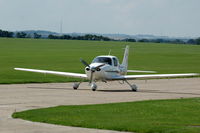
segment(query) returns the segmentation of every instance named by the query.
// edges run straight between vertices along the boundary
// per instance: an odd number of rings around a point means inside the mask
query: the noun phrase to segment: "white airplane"
[[[16,70],[34,72],[47,74],[51,74],[69,77],[72,77],[84,79],[88,79],[92,90],[95,91],[97,88],[96,82],[98,81],[102,81],[104,82],[117,80],[119,81],[123,81],[122,83],[126,82],[131,88],[133,91],[137,91],[137,87],[138,88],[135,84],[131,85],[127,80],[141,79],[160,78],[179,77],[188,77],[200,75],[200,74],[196,73],[175,74],[158,74],[138,75],[127,75],[126,76],[127,72],[131,72],[150,73],[155,73],[155,71],[148,71],[132,70],[128,70],[128,60],[129,50],[129,46],[126,46],[122,63],[123,64],[119,64],[119,61],[117,57],[108,55],[109,56],[98,56],[93,60],[91,64],[89,64],[85,61],[82,59],[79,60],[86,66],[85,69],[85,74],[76,73],[64,72],[53,71],[45,70],[32,69],[20,68],[13,68]],[[77,82],[79,83],[74,83],[73,88],[76,89],[78,88],[81,82]]]

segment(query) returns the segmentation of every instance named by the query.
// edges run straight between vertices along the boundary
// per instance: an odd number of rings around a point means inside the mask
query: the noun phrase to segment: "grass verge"
[[[200,98],[192,98],[190,99],[164,100],[141,101],[137,102],[117,103],[109,104],[87,105],[79,105],[61,106],[39,109],[30,110],[21,112],[17,112],[12,115],[15,118],[19,118],[36,122],[41,122],[62,125],[70,126],[91,128],[104,129],[135,132],[144,133],[200,133]]]

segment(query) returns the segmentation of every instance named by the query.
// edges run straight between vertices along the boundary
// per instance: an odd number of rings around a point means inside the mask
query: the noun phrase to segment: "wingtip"
[[[24,68],[14,68],[14,70],[22,70]]]

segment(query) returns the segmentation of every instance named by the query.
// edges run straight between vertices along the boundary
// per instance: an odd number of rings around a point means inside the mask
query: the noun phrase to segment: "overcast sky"
[[[60,32],[60,24],[62,20],[63,25],[62,29],[63,33],[79,32],[84,33],[121,33],[134,35],[135,34],[148,34],[172,36],[181,37],[187,36],[188,37],[200,37],[200,0],[0,0],[0,29],[13,31],[26,30],[47,30],[51,31]]]

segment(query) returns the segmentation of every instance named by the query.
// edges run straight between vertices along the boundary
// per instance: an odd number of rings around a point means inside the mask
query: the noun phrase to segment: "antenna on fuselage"
[[[111,49],[110,48],[108,56],[109,55],[111,54]]]

